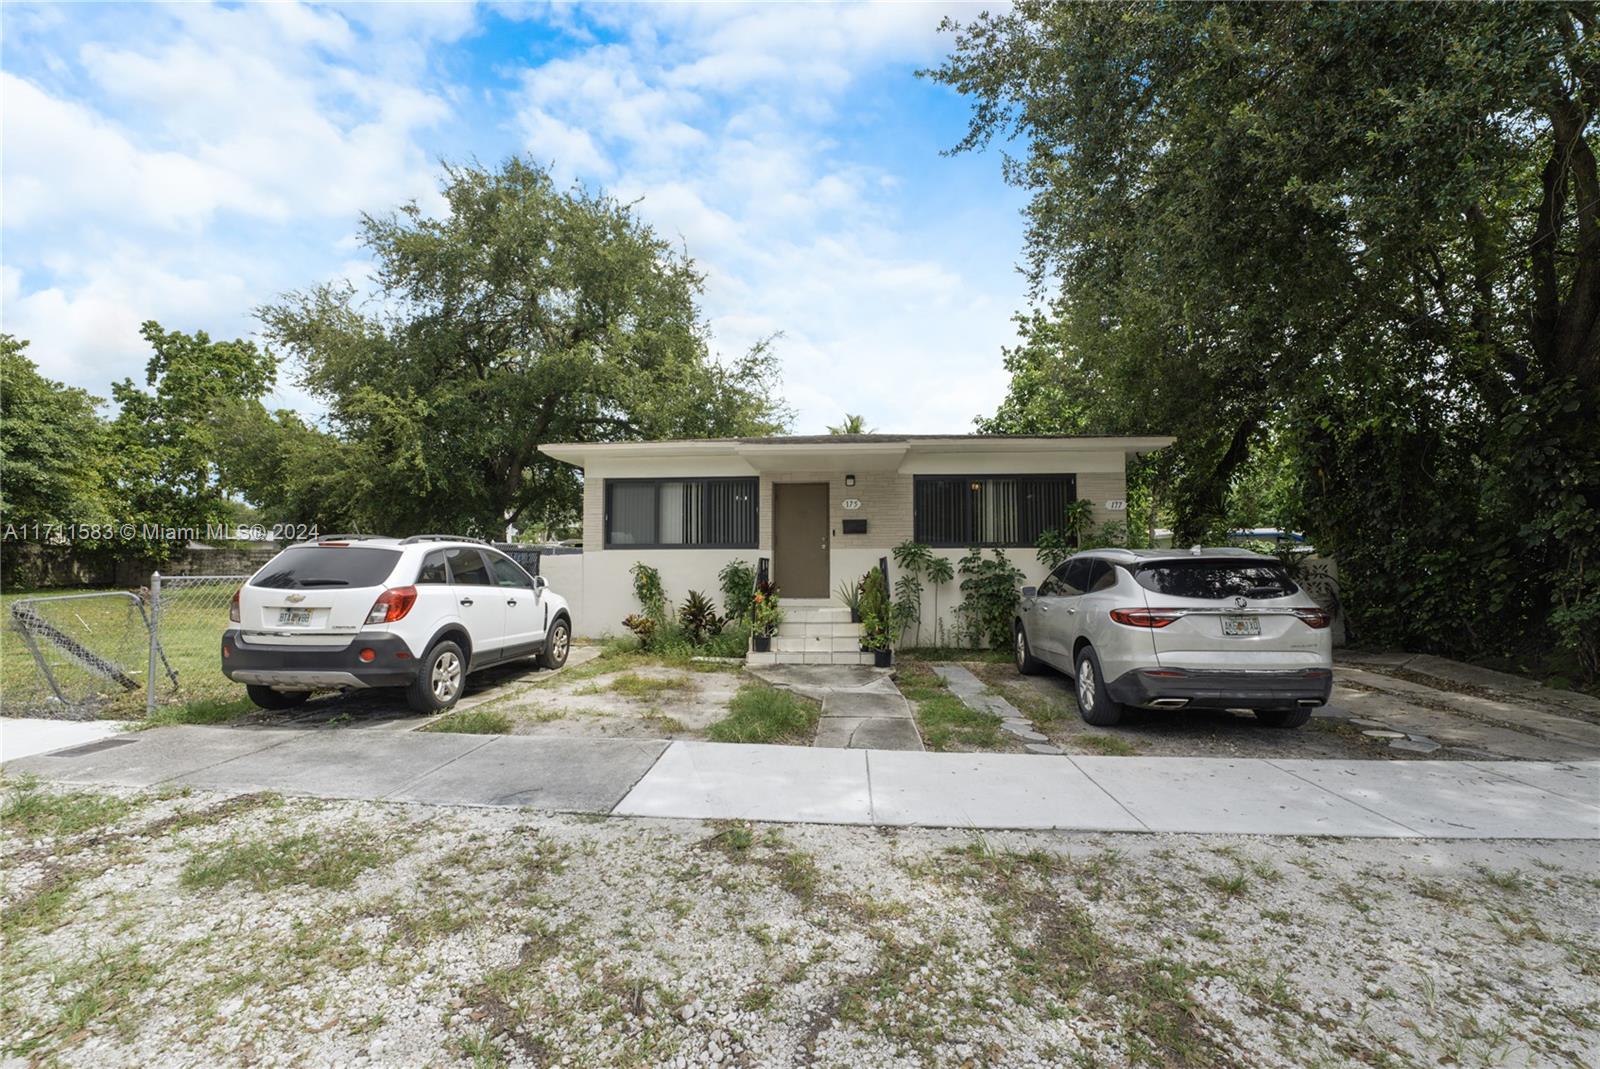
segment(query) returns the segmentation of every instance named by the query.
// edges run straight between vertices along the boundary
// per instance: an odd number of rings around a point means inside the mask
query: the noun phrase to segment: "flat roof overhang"
[[[1172,436],[990,437],[952,435],[948,437],[928,436],[881,441],[801,442],[778,440],[727,439],[597,443],[554,443],[538,446],[540,453],[582,468],[595,460],[686,457],[705,458],[739,458],[759,472],[794,470],[898,470],[910,454],[962,452],[978,453],[1123,452],[1133,457],[1171,445],[1175,440]]]

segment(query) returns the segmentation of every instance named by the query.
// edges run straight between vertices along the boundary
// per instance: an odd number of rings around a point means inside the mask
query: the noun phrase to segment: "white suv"
[[[559,668],[567,659],[572,633],[567,601],[488,543],[454,536],[420,535],[403,539],[352,535],[326,537],[288,547],[262,568],[233,596],[229,627],[220,642],[222,671],[230,679],[245,683],[250,699],[262,708],[283,709],[303,702],[314,689],[405,686],[410,706],[431,714],[451,707],[460,696],[469,671],[536,654],[545,668]]]
[[[1078,553],[1059,566],[1036,588],[1024,587],[1014,626],[1015,659],[1020,672],[1033,675],[1045,663],[1073,676],[1081,718],[1095,725],[1117,724],[1127,707],[1160,708],[1249,709],[1268,726],[1299,727],[1309,720],[1312,708],[1326,704],[1332,685],[1330,618],[1290,577],[1281,561],[1245,550],[1197,547],[1188,551],[1105,549]]]

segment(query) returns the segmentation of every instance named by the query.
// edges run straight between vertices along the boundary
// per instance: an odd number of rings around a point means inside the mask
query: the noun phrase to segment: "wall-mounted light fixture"
[[[854,474],[845,474],[845,485],[848,487],[854,487],[856,484],[856,479]]]

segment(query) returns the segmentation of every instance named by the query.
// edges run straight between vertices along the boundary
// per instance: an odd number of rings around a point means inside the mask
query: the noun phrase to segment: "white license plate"
[[[1223,616],[1221,620],[1222,632],[1223,636],[1259,636],[1261,632],[1260,620],[1256,617],[1250,616]]]
[[[279,610],[278,622],[279,626],[306,626],[310,624],[312,612],[308,609],[300,609],[284,608]]]

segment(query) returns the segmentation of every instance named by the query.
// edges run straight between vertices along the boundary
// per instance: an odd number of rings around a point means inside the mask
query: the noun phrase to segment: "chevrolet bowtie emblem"
[[[291,603],[298,603],[305,600],[305,596],[300,594],[291,594],[286,597],[287,601]]]

